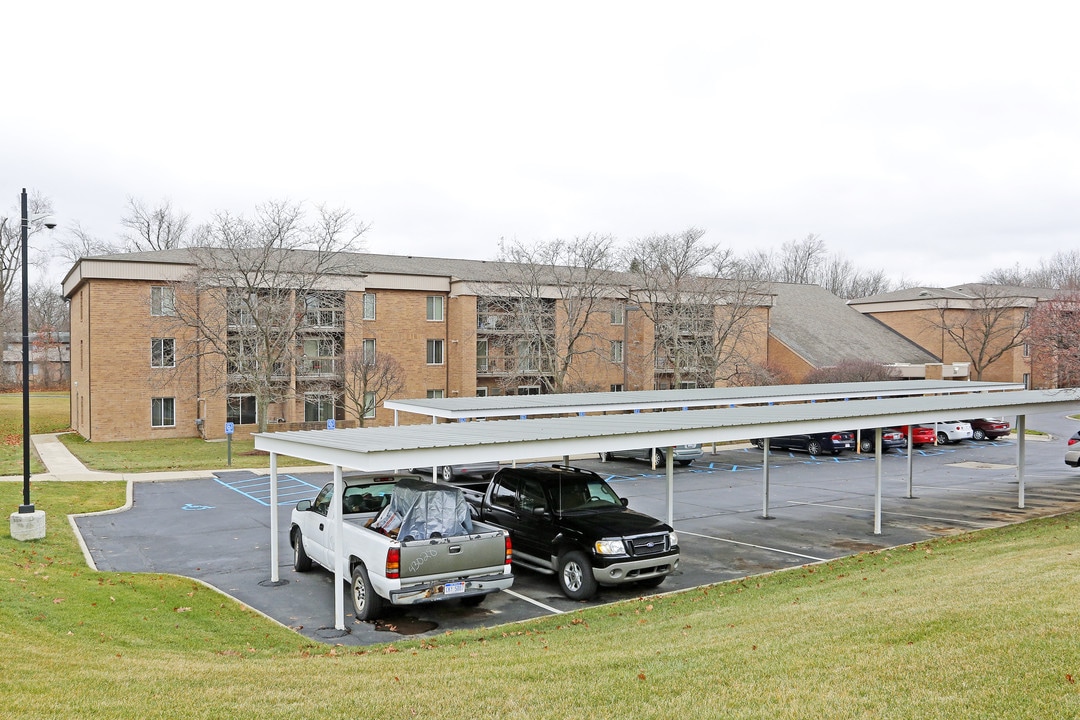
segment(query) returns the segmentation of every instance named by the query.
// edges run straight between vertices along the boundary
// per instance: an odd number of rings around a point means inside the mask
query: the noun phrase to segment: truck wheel
[[[293,567],[296,572],[308,572],[311,568],[312,562],[304,550],[303,543],[302,534],[298,527],[292,532],[293,562]]]
[[[597,582],[593,576],[591,564],[585,554],[580,551],[572,551],[560,557],[559,564],[558,577],[561,590],[568,598],[576,600],[586,600],[592,598],[597,590]]]
[[[365,568],[361,565],[357,565],[352,572],[351,597],[355,615],[358,620],[365,621],[372,620],[378,617],[382,609],[383,600],[375,592],[370,582]]]

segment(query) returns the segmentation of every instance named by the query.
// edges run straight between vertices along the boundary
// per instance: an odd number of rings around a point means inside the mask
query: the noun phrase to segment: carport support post
[[[271,568],[271,583],[279,583],[279,563],[278,540],[279,525],[278,518],[278,500],[277,453],[271,451],[270,456],[270,542]]]
[[[882,482],[882,430],[879,426],[875,431],[876,488],[875,493],[874,528],[874,534],[881,535]]]
[[[342,469],[341,465],[334,465],[334,490],[332,506],[334,509],[332,514],[334,525],[333,529],[335,562],[335,629],[345,631],[344,608],[344,599],[341,591],[344,579],[343,534],[343,488]]]
[[[1017,462],[1018,488],[1018,509],[1024,509],[1025,505],[1025,477],[1024,473],[1026,453],[1026,415],[1018,415],[1016,428],[1018,435],[1017,451],[1018,455]]]
[[[673,509],[673,478],[674,446],[667,447],[666,458],[667,492],[667,524],[674,528]]]
[[[913,499],[913,437],[912,426],[909,424],[907,435],[907,499]]]
[[[769,458],[770,438],[763,438],[763,502],[762,519],[770,519],[768,514],[769,506]]]

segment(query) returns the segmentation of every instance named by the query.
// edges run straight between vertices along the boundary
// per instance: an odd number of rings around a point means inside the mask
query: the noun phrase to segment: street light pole
[[[28,231],[29,221],[27,191],[23,187],[21,195],[21,284],[22,378],[23,463],[23,503],[19,508],[19,514],[35,513],[35,508],[30,499],[30,439],[31,435],[30,426],[29,382],[30,367],[28,303]]]
[[[28,246],[29,224],[31,220],[28,210],[27,190],[23,187],[21,195],[21,224],[20,228],[21,254],[21,265],[22,380],[23,466],[23,501],[16,513],[12,513],[9,518],[11,538],[17,540],[35,540],[44,538],[46,533],[46,520],[44,512],[36,509],[30,498],[30,482],[31,448],[29,379],[30,373],[29,295],[28,286]],[[56,226],[56,222],[45,214],[32,216],[34,220],[42,219],[46,228],[50,229]]]

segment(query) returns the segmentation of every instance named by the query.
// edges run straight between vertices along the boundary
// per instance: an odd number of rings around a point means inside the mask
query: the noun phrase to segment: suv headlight
[[[673,531],[669,533],[669,547],[673,547],[678,546],[678,537],[676,532]]]
[[[624,543],[621,539],[603,539],[595,542],[594,548],[596,553],[600,555],[619,555],[626,554]]]

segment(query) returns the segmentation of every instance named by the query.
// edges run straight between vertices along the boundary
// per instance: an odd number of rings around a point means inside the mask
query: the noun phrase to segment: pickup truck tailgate
[[[490,571],[505,565],[506,557],[506,544],[504,532],[491,530],[464,536],[409,541],[401,543],[400,574],[401,579],[433,577],[453,577]]]

